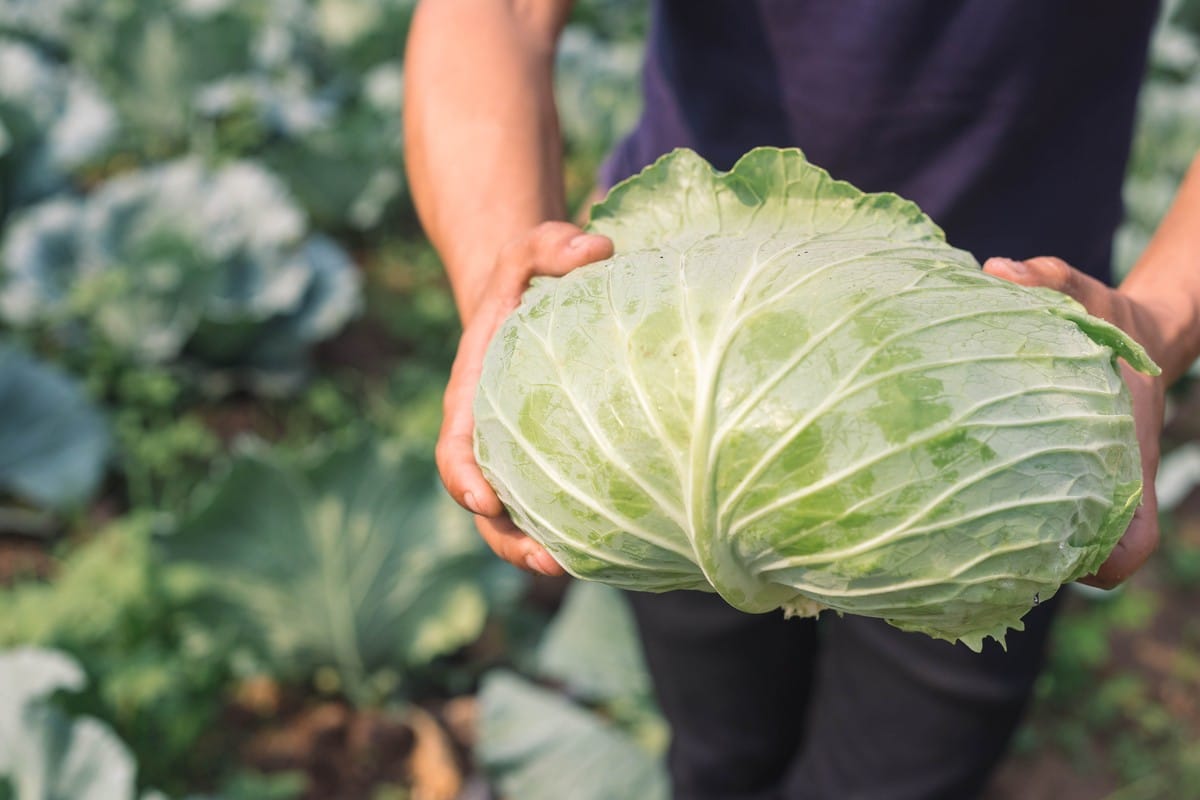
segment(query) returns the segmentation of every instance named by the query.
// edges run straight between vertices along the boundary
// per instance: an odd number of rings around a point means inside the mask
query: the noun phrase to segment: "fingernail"
[[[468,509],[477,515],[481,513],[476,500],[472,492],[469,491],[464,494],[464,502]]]
[[[585,233],[583,234],[578,234],[568,241],[568,248],[573,249],[581,249],[587,245],[588,241],[592,238],[591,235]]]
[[[540,565],[540,570],[543,574],[550,575],[557,574],[560,570],[559,565],[549,553],[544,551],[541,551],[534,555]]]
[[[543,568],[539,561],[538,554],[534,553],[530,553],[526,555],[525,560],[526,567],[531,571],[540,574],[546,575],[547,573]]]
[[[1001,258],[1000,260],[1014,275],[1026,275],[1028,272],[1028,267],[1024,262],[1006,258]]]

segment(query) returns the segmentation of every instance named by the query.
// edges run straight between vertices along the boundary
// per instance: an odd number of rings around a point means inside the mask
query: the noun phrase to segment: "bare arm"
[[[1177,380],[1200,355],[1200,154],[1198,154],[1185,177],[1170,209],[1139,261],[1120,287],[1119,292],[1146,308],[1153,318],[1158,340],[1143,342],[1162,369],[1167,385]]]
[[[502,246],[544,221],[565,218],[560,138],[552,88],[553,51],[571,5],[569,0],[423,0],[414,16],[406,55],[405,120],[406,159],[414,200],[422,223],[445,264],[463,321],[470,319]]]
[[[513,564],[548,574],[561,574],[562,569],[547,552],[514,526],[474,460],[472,403],[488,342],[535,274],[557,275],[612,254],[611,243],[604,237],[589,235],[563,220],[565,214],[561,141],[552,88],[554,48],[570,9],[571,0],[423,0],[414,16],[406,57],[406,160],[415,203],[424,227],[446,266],[464,329],[444,399],[444,418],[437,449],[438,469],[451,496],[474,513],[480,533],[496,553]]]

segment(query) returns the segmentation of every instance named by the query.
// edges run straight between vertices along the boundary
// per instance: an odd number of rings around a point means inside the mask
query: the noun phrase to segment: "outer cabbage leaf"
[[[164,545],[173,561],[203,567],[214,594],[234,619],[243,622],[277,670],[294,675],[334,667],[351,695],[364,702],[371,698],[373,680],[383,672],[421,667],[477,638],[492,607],[509,601],[522,584],[517,570],[489,558],[467,515],[439,489],[433,466],[422,459],[400,459],[376,446],[361,445],[327,454],[313,464],[293,466],[266,452],[239,457],[204,506],[186,518]]]
[[[0,341],[0,492],[10,492],[39,506],[57,509],[68,509],[86,502],[97,488],[103,476],[111,444],[106,420],[77,384],[57,369],[37,361]]]
[[[116,133],[116,114],[87,75],[57,63],[34,47],[4,35],[6,18],[22,10],[0,8],[0,220],[16,208],[32,203],[66,187],[71,174],[103,153]]]
[[[1141,495],[1141,474],[1128,393],[1115,365],[1117,355],[1144,371],[1156,370],[1138,344],[1061,294],[1018,286],[984,275],[971,255],[948,245],[941,230],[913,204],[893,194],[866,194],[807,162],[799,151],[759,148],[721,174],[692,152],[680,149],[619,186],[593,211],[591,229],[614,238],[616,257],[534,285],[492,340],[475,405],[477,459],[516,521],[576,576],[640,590],[703,589],[748,612],[835,610],[885,618],[899,627],[980,647],[985,636],[1002,637],[1032,605],[1101,564],[1125,529]]]
[[[503,670],[495,670],[484,678],[480,693],[480,727],[477,757],[506,797],[532,799],[572,797],[578,800],[606,800],[610,798],[638,798],[642,800],[659,800],[669,795],[668,779],[661,761],[618,727],[557,694]]]
[[[134,763],[127,749],[104,723],[89,717],[72,718],[47,702],[49,695],[59,690],[75,691],[83,688],[86,679],[77,663],[57,651],[34,648],[19,648],[0,653],[0,728],[0,779],[9,778],[17,798],[72,798],[76,800],[126,800],[134,796]]]
[[[545,632],[538,649],[537,668],[540,675],[561,682],[574,696],[597,702],[620,700],[632,697],[644,702],[651,697],[650,682],[632,613],[624,596],[615,589],[594,582],[572,582],[557,613]]]

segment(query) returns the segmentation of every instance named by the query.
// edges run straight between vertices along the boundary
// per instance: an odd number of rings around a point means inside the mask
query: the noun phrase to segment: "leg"
[[[1040,669],[1057,598],[1034,609],[1025,619],[1026,631],[1007,635],[1007,653],[990,640],[980,654],[917,634],[905,634],[876,619],[827,615],[822,618],[817,684],[805,748],[786,781],[788,800],[967,800],[978,795],[997,761],[1003,754],[1025,708]]]
[[[668,759],[676,800],[764,800],[776,797],[778,782],[798,749],[813,673],[816,628],[812,620],[784,620],[781,613],[748,615],[731,608],[716,594],[682,591],[663,594],[629,593],[660,706],[674,732]]]

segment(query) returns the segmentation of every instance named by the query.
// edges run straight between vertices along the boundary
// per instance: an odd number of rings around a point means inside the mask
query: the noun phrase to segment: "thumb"
[[[1025,286],[1050,288],[1067,295],[1081,304],[1092,314],[1118,324],[1117,320],[1112,319],[1113,313],[1112,290],[1102,282],[1078,270],[1060,258],[1045,256],[1022,260],[995,257],[988,259],[982,269],[987,274]]]

